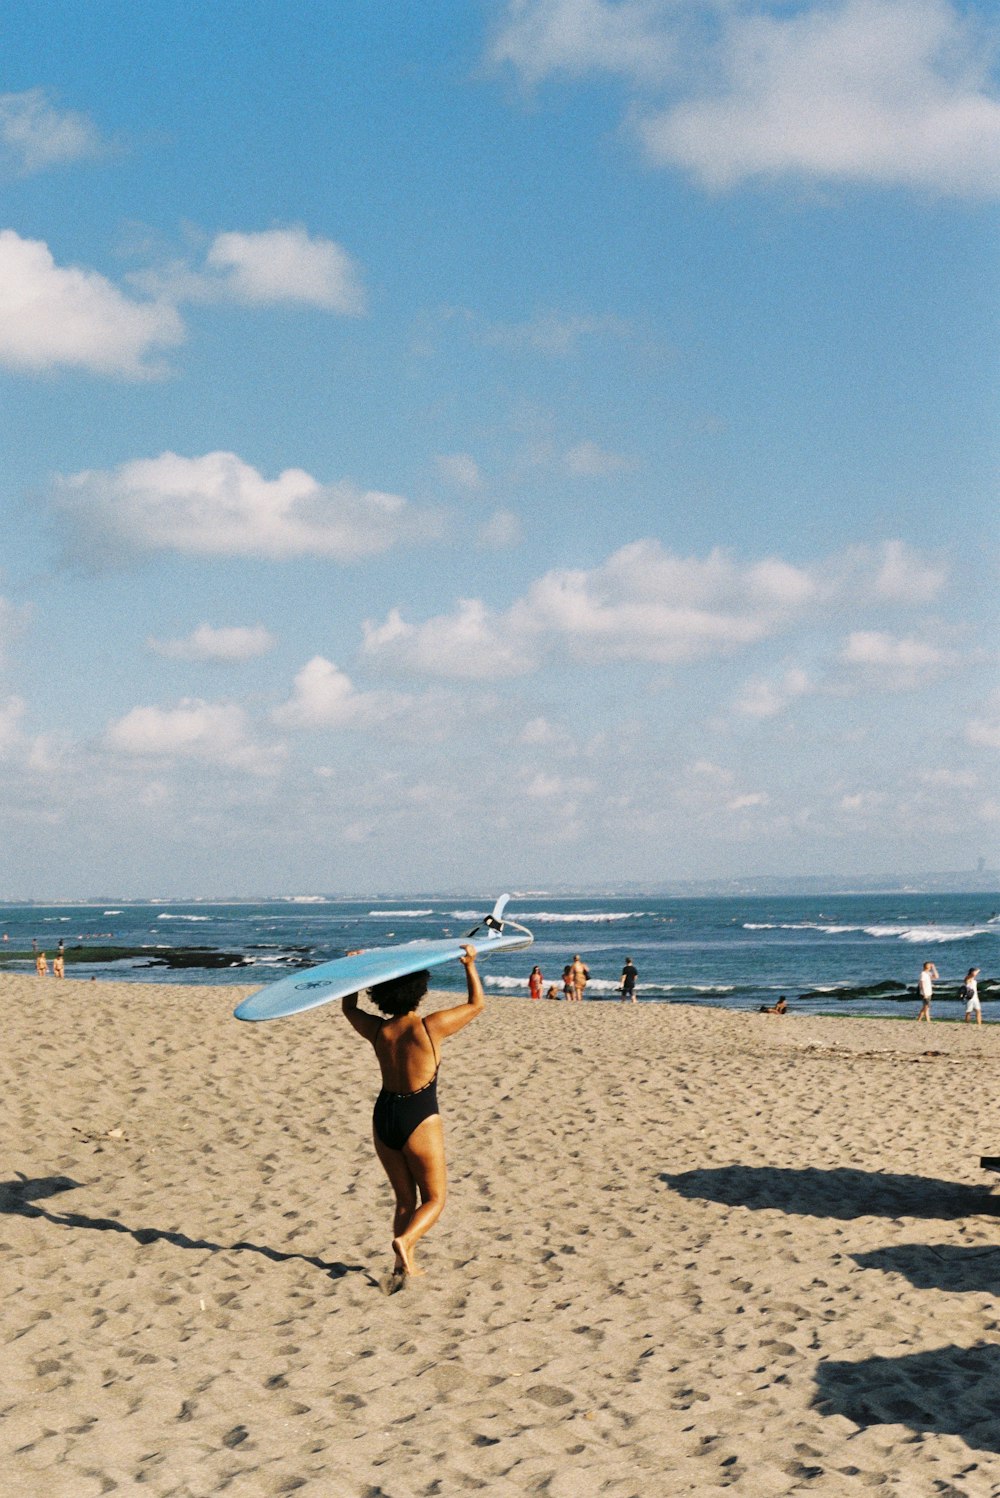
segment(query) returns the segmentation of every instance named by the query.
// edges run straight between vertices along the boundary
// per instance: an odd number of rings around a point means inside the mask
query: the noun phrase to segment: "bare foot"
[[[396,1259],[396,1272],[405,1276],[412,1277],[423,1275],[425,1271],[417,1267],[408,1254],[404,1240],[400,1237],[392,1240],[392,1246]]]

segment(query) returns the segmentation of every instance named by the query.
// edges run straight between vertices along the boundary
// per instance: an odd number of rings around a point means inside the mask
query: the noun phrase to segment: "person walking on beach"
[[[620,980],[621,1002],[637,1002],[635,989],[638,976],[638,972],[629,955],[625,961]]]
[[[982,1014],[981,1003],[978,993],[978,985],[977,980],[980,970],[977,966],[968,971],[963,984],[961,995],[965,1003],[964,1023],[968,1023],[974,1014],[976,1024],[982,1025]]]
[[[445,1205],[447,1176],[443,1130],[436,1090],[441,1044],[482,1013],[485,1002],[482,984],[475,965],[476,947],[466,944],[461,959],[466,971],[467,1003],[435,1012],[423,1019],[416,1012],[430,985],[427,970],[372,986],[370,997],[385,1017],[380,1019],[358,1007],[358,993],[344,997],[341,1010],[357,1033],[371,1043],[380,1067],[383,1083],[373,1111],[373,1138],[375,1151],[395,1194],[392,1246],[396,1276],[412,1276],[423,1273],[414,1263],[415,1246],[439,1218]]]
[[[589,971],[577,953],[574,957],[570,970],[572,979],[573,997],[577,1002],[582,1002],[585,988],[590,976]]]
[[[925,961],[918,979],[918,990],[922,1003],[921,1009],[917,1017],[917,1021],[924,1020],[930,1023],[930,1006],[933,993],[933,981],[939,981],[939,975],[935,965],[930,961]]]
[[[532,1001],[537,1001],[541,999],[544,981],[540,966],[535,965],[530,973],[528,981],[529,993]]]

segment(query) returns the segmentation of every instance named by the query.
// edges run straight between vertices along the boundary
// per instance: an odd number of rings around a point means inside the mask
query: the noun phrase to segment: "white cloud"
[[[219,234],[210,247],[206,261],[209,271],[219,273],[225,293],[237,300],[254,304],[299,302],[345,315],[359,315],[364,311],[366,298],[356,262],[337,242],[320,237],[311,237],[302,226],[251,233],[229,232]]]
[[[676,557],[651,539],[625,545],[594,570],[552,571],[534,583],[523,601],[511,611],[511,624],[525,634],[555,634],[575,657],[588,660],[641,660],[667,664],[738,650],[771,634],[810,599],[815,588],[807,573],[775,558],[742,567],[718,549],[704,559]]]
[[[439,474],[446,482],[458,489],[472,491],[482,487],[482,477],[479,466],[471,455],[463,453],[439,455],[435,460]]]
[[[533,670],[536,663],[531,650],[505,637],[501,621],[478,600],[460,600],[454,613],[433,618],[416,627],[403,620],[399,609],[392,609],[381,626],[366,620],[363,626],[363,653],[370,658],[376,658],[393,670],[462,679],[485,679],[516,676]]]
[[[950,193],[994,193],[1000,189],[1000,99],[989,86],[984,56],[974,30],[946,0],[849,0],[781,14],[730,15],[724,28],[715,87],[643,120],[640,133],[653,160],[686,167],[709,188],[725,190],[746,179],[792,174],[829,180],[906,184]]]
[[[292,729],[333,728],[365,729],[405,713],[412,703],[411,697],[391,693],[358,691],[347,675],[328,659],[318,655],[306,664],[295,677],[291,698],[272,712],[272,720],[279,726]]]
[[[878,685],[893,690],[906,690],[918,688],[934,680],[944,671],[957,665],[961,658],[958,653],[917,639],[897,637],[882,631],[855,631],[850,634],[840,653],[840,662],[853,671],[874,678]]]
[[[975,773],[968,771],[958,771],[947,768],[940,768],[932,770],[919,772],[917,776],[918,782],[928,787],[946,790],[962,790],[975,789],[979,783],[979,778]],[[1000,747],[1000,725],[998,725],[998,747]]]
[[[0,702],[0,754],[6,754],[19,742],[21,735],[21,723],[26,711],[26,704],[20,696],[11,696]]]
[[[365,312],[367,299],[359,264],[339,243],[321,236],[312,236],[302,225],[252,232],[228,231],[215,235],[200,262],[190,258],[176,258],[130,274],[129,281],[138,288],[169,303],[230,301],[252,306],[299,304],[342,315],[359,316]]]
[[[602,448],[592,441],[585,440],[570,448],[565,455],[565,464],[569,472],[577,476],[593,478],[601,478],[615,475],[627,470],[631,465],[628,459]]]
[[[733,4],[718,0],[661,0],[612,6],[597,0],[515,0],[491,49],[492,60],[512,65],[532,84],[551,73],[610,72],[624,77],[635,93],[630,117],[652,161],[685,169],[710,190],[726,190],[748,180],[781,178],[905,185],[949,194],[994,195],[1000,190],[1000,96],[990,73],[997,36],[986,21],[946,0],[839,0],[790,6],[770,0]],[[657,75],[664,77],[658,105],[650,102]]]
[[[162,303],[131,301],[112,283],[96,272],[58,266],[45,242],[25,239],[10,229],[0,231],[0,364],[17,370],[38,371],[59,366],[83,368],[97,373],[141,377],[158,371],[147,362],[154,351],[183,341],[183,327],[175,309]]]
[[[524,795],[535,800],[563,800],[568,797],[592,795],[596,788],[594,781],[581,777],[564,777],[539,771],[527,774],[523,786]]]
[[[510,64],[527,82],[537,82],[554,71],[577,76],[596,69],[621,74],[631,79],[660,78],[670,64],[674,47],[659,18],[662,7],[653,0],[619,0],[614,5],[601,0],[510,0],[504,22],[494,37],[489,54],[495,64]]]
[[[523,538],[523,527],[519,516],[513,511],[500,507],[480,526],[477,536],[479,546],[490,549],[508,549],[518,546]]]
[[[713,836],[745,834],[758,823],[746,814],[760,812],[770,805],[771,799],[766,791],[740,790],[733,771],[710,760],[700,759],[687,764],[671,782],[669,796],[674,808],[694,817],[703,829]]]
[[[211,703],[198,699],[184,699],[175,707],[138,706],[110,725],[105,734],[105,746],[113,752],[135,759],[190,759],[256,774],[272,773],[283,757],[280,748],[263,746],[254,741],[246,711],[236,704]]]
[[[528,720],[523,726],[518,736],[518,741],[521,745],[540,747],[564,747],[572,742],[565,730],[550,723],[548,719],[541,715]]]
[[[534,670],[545,650],[560,645],[575,658],[592,662],[641,661],[668,664],[739,650],[776,632],[812,600],[817,588],[807,572],[774,558],[742,567],[718,549],[704,559],[676,557],[651,539],[627,544],[594,570],[554,570],[537,579],[524,597],[503,613],[491,611],[480,600],[462,599],[454,613],[413,625],[404,620],[399,609],[392,610],[382,626],[366,622],[364,651],[400,669],[471,678],[518,675]]]
[[[746,811],[761,808],[769,804],[770,799],[767,793],[761,792],[752,792],[738,795],[732,798],[727,804],[726,809],[731,812]]]
[[[991,749],[1000,749],[1000,709],[993,716],[973,718],[966,726],[965,735],[968,742],[977,747]]]
[[[167,640],[149,639],[147,643],[153,652],[169,659],[225,663],[243,662],[266,653],[274,647],[274,638],[264,626],[215,627],[203,622],[186,638]]]
[[[132,461],[112,470],[86,471],[57,480],[55,503],[74,526],[81,544],[96,562],[125,551],[142,552],[170,551],[199,556],[258,556],[274,559],[311,555],[347,562],[383,551],[400,541],[425,539],[438,532],[439,518],[428,511],[417,511],[398,495],[360,489],[348,481],[323,485],[301,469],[288,469],[271,481],[233,454],[219,451],[191,459],[168,452],[154,459]]]
[[[364,654],[394,670],[471,679],[528,674],[559,650],[584,663],[639,662],[670,665],[738,653],[804,622],[836,617],[846,605],[856,614],[858,597],[879,599],[877,578],[898,552],[850,550],[801,568],[777,556],[744,563],[718,548],[704,557],[680,557],[650,538],[626,544],[593,569],[553,569],[531,583],[524,595],[504,610],[491,609],[482,599],[462,599],[452,612],[413,624],[397,606],[381,623],[369,620],[364,625]],[[961,663],[958,652],[877,632],[856,631],[845,644],[839,662],[856,674],[881,672],[880,684],[903,688]],[[749,681],[734,706],[743,715],[762,718],[776,715],[795,698],[817,688],[804,671],[792,667],[775,680],[756,677]]]
[[[517,324],[492,324],[475,332],[478,340],[487,346],[532,351],[553,358],[564,358],[574,353],[579,343],[585,338],[599,336],[622,338],[630,336],[629,325],[614,315],[577,315],[548,312],[538,314],[528,322]]]
[[[748,680],[735,704],[735,711],[743,716],[762,719],[777,716],[793,701],[812,690],[813,684],[808,674],[799,668],[789,668],[776,681],[756,676]]]
[[[687,768],[687,772],[690,776],[726,785],[730,784],[734,778],[733,772],[711,761],[702,758],[692,762]]]
[[[936,597],[947,582],[949,571],[947,564],[939,561],[931,561],[915,552],[901,541],[891,540],[884,544],[881,564],[874,579],[874,588],[879,597],[889,602],[920,604]]]
[[[101,138],[94,123],[81,113],[57,109],[43,88],[34,88],[23,92],[0,94],[0,162],[20,175],[30,175],[62,163],[96,155],[101,151]]]

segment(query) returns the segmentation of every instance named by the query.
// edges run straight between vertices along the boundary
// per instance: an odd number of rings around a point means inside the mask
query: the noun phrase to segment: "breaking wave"
[[[743,923],[743,929],[750,931],[773,930],[812,930],[829,935],[863,934],[876,939],[897,939],[904,942],[923,944],[967,940],[980,935],[996,934],[996,926],[991,922],[984,925],[971,927],[917,926],[894,924],[876,925],[829,924],[813,922],[764,923]]]
[[[517,918],[524,922],[534,921],[541,924],[554,923],[586,924],[607,923],[628,920],[641,919],[651,913],[642,911],[582,913],[557,913],[545,911],[521,913]]]
[[[433,914],[432,909],[416,909],[412,910],[369,910],[368,917],[376,919],[391,919],[427,917]]]

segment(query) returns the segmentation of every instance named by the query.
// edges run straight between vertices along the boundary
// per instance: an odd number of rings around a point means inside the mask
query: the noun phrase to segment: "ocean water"
[[[631,956],[639,972],[640,1001],[677,1002],[753,1010],[785,993],[799,1011],[901,1016],[916,1013],[915,984],[923,960],[932,959],[939,971],[937,1015],[960,1015],[954,996],[967,968],[978,965],[985,1020],[1000,1019],[1000,894],[904,894],[678,899],[633,895],[626,898],[530,896],[512,899],[507,914],[535,932],[532,950],[492,957],[480,970],[488,993],[526,992],[527,973],[537,961],[547,983],[559,983],[562,967],[579,952],[592,973],[586,1000],[614,1002],[624,957]],[[492,904],[492,897],[460,896],[378,900],[315,899],[232,905],[150,902],[115,905],[0,906],[0,966],[30,972],[32,939],[51,956],[61,938],[71,956],[67,976],[145,982],[263,984],[357,948],[466,932]],[[457,967],[435,970],[434,987],[464,991],[464,976]]]

